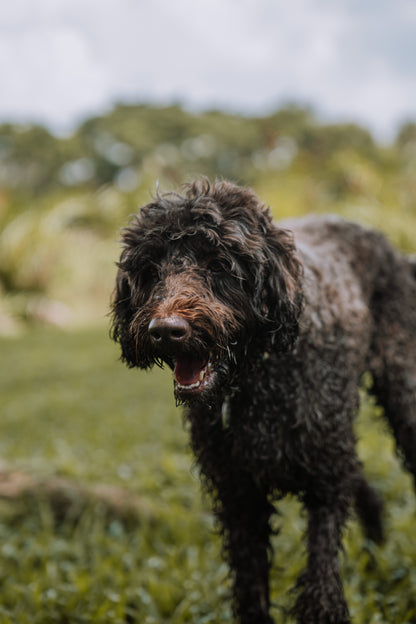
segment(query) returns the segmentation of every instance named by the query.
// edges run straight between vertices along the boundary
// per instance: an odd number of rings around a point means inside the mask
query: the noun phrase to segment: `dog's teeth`
[[[187,390],[192,389],[199,387],[200,383],[199,381],[189,385],[183,385],[178,383],[178,388],[183,390]]]

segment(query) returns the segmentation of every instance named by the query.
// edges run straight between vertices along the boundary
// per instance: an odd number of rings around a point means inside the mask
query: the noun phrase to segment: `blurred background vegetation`
[[[389,146],[378,144],[367,130],[354,124],[325,124],[306,108],[287,106],[268,116],[248,118],[219,112],[191,113],[178,106],[117,105],[109,114],[85,121],[70,137],[56,137],[40,126],[0,125],[0,421],[0,622],[52,624],[209,624],[230,623],[229,584],[218,538],[214,536],[209,502],[202,498],[178,411],[174,406],[170,377],[165,370],[147,374],[125,369],[118,361],[118,349],[108,338],[108,309],[119,252],[119,231],[141,204],[148,202],[158,180],[162,190],[171,190],[198,175],[225,178],[251,186],[272,209],[275,219],[312,212],[333,212],[380,228],[406,253],[416,252],[416,123],[406,123]],[[392,441],[380,424],[380,412],[363,391],[363,404],[358,425],[359,451],[370,479],[385,498],[388,541],[382,547],[366,542],[355,519],[350,520],[344,542],[343,577],[353,620],[359,624],[410,624],[416,622],[416,541],[414,537],[415,498],[411,493],[411,483],[395,456]],[[302,540],[305,522],[297,502],[289,499],[280,504],[275,528],[283,529],[274,539],[275,565],[271,582],[274,618],[280,623],[292,621],[287,612],[293,602],[292,587],[305,558]],[[130,502],[124,511],[92,494],[103,485]],[[51,479],[58,477],[58,499],[53,501]]]
[[[252,185],[264,201],[271,205],[276,218],[308,212],[335,211],[347,217],[371,224],[384,230],[407,253],[416,249],[416,123],[403,124],[391,145],[378,145],[367,130],[354,124],[324,124],[307,108],[288,106],[264,117],[245,117],[214,111],[196,114],[177,106],[161,108],[120,104],[105,116],[88,119],[69,137],[56,137],[40,126],[1,125],[0,131],[0,331],[9,332],[17,328],[17,319],[71,326],[104,319],[113,280],[119,230],[141,204],[148,201],[157,181],[163,190],[174,188],[198,175],[231,179],[239,183]]]

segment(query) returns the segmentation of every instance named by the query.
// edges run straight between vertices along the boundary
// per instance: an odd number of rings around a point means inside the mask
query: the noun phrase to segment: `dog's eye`
[[[155,281],[157,281],[156,280],[158,276],[157,272],[152,266],[141,271],[140,279],[140,283],[142,287],[147,285]]]
[[[211,260],[208,265],[208,269],[213,273],[217,273],[224,272],[224,265],[218,260]]]

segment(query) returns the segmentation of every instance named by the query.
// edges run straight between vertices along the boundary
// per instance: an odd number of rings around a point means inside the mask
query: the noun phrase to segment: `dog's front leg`
[[[271,558],[270,533],[270,517],[274,510],[268,499],[267,492],[263,491],[257,486],[242,459],[233,452],[233,439],[229,431],[224,429],[220,416],[200,409],[190,413],[192,446],[201,470],[202,481],[215,500],[214,512],[219,522],[220,529],[224,542],[224,550],[230,566],[233,583],[233,601],[234,613],[240,624],[273,624],[269,613],[269,574]]]
[[[302,587],[302,591],[296,603],[294,611],[300,624],[346,624],[350,622],[348,608],[345,601],[340,574],[338,554],[341,546],[341,533],[347,514],[348,506],[345,501],[335,500],[324,504],[309,500],[306,505],[308,513],[308,557],[307,566],[298,582],[298,586]]]
[[[249,477],[239,476],[238,481],[229,484],[226,491],[220,488],[218,492],[219,500],[217,507],[217,515],[221,524],[224,541],[224,549],[230,565],[233,582],[233,591],[234,613],[240,624],[273,624],[269,612],[270,607],[269,592],[269,576],[271,560],[270,531],[269,517],[274,511],[265,494],[259,492]],[[221,485],[225,485],[224,480]]]

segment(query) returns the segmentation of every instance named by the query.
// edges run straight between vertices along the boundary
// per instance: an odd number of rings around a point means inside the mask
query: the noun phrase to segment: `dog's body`
[[[416,480],[416,292],[415,265],[396,251],[380,234],[333,217],[310,217],[277,226],[252,191],[226,183],[197,182],[190,186],[185,195],[163,195],[145,207],[125,233],[113,309],[114,319],[113,337],[121,343],[123,359],[131,366],[145,368],[164,361],[174,369],[176,399],[186,404],[192,444],[206,488],[212,493],[233,578],[234,611],[241,624],[270,624],[268,579],[270,564],[270,520],[273,500],[289,492],[299,496],[308,512],[308,563],[297,584],[301,590],[294,609],[300,623],[340,624],[350,622],[340,579],[338,559],[342,530],[351,505],[355,506],[369,538],[382,540],[381,503],[363,476],[356,454],[352,425],[358,406],[358,389],[363,372],[372,372],[374,394],[382,405],[408,469]]]

